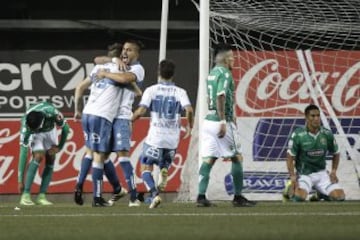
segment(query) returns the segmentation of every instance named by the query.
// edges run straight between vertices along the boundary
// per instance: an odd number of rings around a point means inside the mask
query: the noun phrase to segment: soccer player
[[[288,145],[289,147],[287,157],[287,168],[289,173],[290,179],[284,191],[283,195],[285,199],[289,199],[293,201],[305,201],[313,186],[325,200],[336,201],[343,201],[345,198],[345,194],[338,182],[338,178],[336,173],[339,163],[340,155],[337,143],[331,131],[321,126],[320,121],[320,110],[316,105],[310,104],[305,109],[306,126],[302,128],[297,128],[292,134]],[[326,169],[326,156],[329,151],[332,155],[332,164],[330,174]]]
[[[45,195],[52,178],[54,162],[56,153],[60,151],[63,147],[67,138],[69,130],[69,126],[66,122],[62,114],[49,102],[42,102],[31,106],[27,109],[21,121],[20,140],[20,152],[18,168],[18,179],[19,191],[22,193],[20,201],[20,205],[34,205],[35,203],[39,205],[52,205],[53,203],[47,200]],[[45,159],[45,166],[41,176],[40,192],[35,202],[32,201],[30,192],[35,176],[40,164],[43,159]],[[24,172],[26,165],[29,143],[32,154],[32,159],[29,164],[27,169],[25,185],[24,184]],[[57,126],[62,128],[60,141],[58,144]]]
[[[120,105],[117,111],[117,115],[113,124],[113,146],[112,151],[117,153],[117,157],[126,179],[130,196],[129,207],[136,207],[140,206],[140,202],[137,198],[137,194],[134,173],[134,169],[130,161],[130,144],[132,129],[131,119],[133,114],[132,112],[132,108],[135,96],[140,96],[142,92],[137,85],[141,85],[144,79],[145,73],[143,66],[139,62],[140,53],[142,46],[141,42],[134,40],[126,40],[122,48],[121,58],[99,57],[94,60],[99,63],[112,61],[116,62],[123,71],[120,73],[113,73],[104,71],[100,71],[99,74],[103,77],[119,81],[127,78],[132,85],[121,89]],[[110,201],[112,203],[118,199],[116,195],[113,195]]]
[[[187,94],[185,90],[175,85],[173,81],[173,77],[175,72],[175,64],[169,60],[162,60],[159,65],[159,79],[158,83],[147,88],[144,92],[138,108],[134,113],[132,120],[134,121],[145,114],[148,108],[150,112],[151,118],[149,130],[143,146],[142,156],[140,157],[142,177],[144,182],[152,197],[152,201],[149,207],[154,209],[161,203],[161,199],[159,195],[159,190],[163,190],[166,186],[168,169],[174,159],[180,136],[181,120],[181,112],[185,109],[188,123],[187,128],[187,133],[184,137],[188,137],[193,126],[193,111]],[[162,182],[159,187],[156,187],[152,174],[154,164],[159,166],[162,177]]]
[[[93,159],[93,152],[90,148],[86,148],[86,153],[84,158],[81,163],[81,167],[78,176],[77,182],[74,193],[74,199],[75,203],[82,206],[84,202],[82,194],[83,190],[83,185],[86,179],[86,177],[91,167]],[[126,190],[121,187],[116,171],[116,170],[110,158],[104,161],[104,172],[107,178],[113,187],[113,197],[119,199],[127,194]],[[81,99],[84,93],[84,91],[90,87],[92,83],[90,77],[86,77],[83,81],[79,83],[75,90],[75,101],[74,116],[75,120],[80,120],[82,116],[82,103]],[[122,48],[122,44],[116,43],[108,46],[108,57],[119,57],[121,53]],[[119,71],[115,68],[114,71]],[[115,67],[117,66],[113,64]]]
[[[217,159],[222,158],[230,158],[232,162],[231,173],[233,178],[235,195],[232,203],[234,207],[254,206],[256,203],[247,199],[241,194],[243,186],[243,169],[242,164],[243,158],[240,149],[240,145],[237,141],[238,137],[236,136],[237,128],[234,116],[234,90],[235,86],[231,71],[234,63],[234,57],[230,46],[225,44],[219,44],[214,52],[216,65],[211,71],[207,79],[208,107],[208,112],[203,123],[202,141],[200,153],[203,160],[199,172],[199,183],[197,201],[197,206],[202,207],[206,207],[215,206],[206,197],[206,193],[208,186],[210,173],[213,166]]]
[[[136,80],[133,75],[126,72],[120,72],[118,65],[111,62],[100,65],[96,65],[90,74],[90,78],[93,83],[91,85],[90,96],[84,108],[82,116],[82,124],[87,148],[91,149],[93,153],[92,169],[93,191],[93,207],[104,207],[113,205],[102,198],[102,188],[104,168],[104,163],[111,153],[112,141],[112,135],[113,121],[117,115],[121,100],[123,95],[121,89],[126,85],[132,84]]]

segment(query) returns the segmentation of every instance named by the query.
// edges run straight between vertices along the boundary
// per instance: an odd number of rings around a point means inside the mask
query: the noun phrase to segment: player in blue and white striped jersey
[[[131,135],[132,131],[131,122],[132,114],[132,106],[136,95],[138,96],[143,94],[137,85],[141,85],[144,79],[145,73],[143,66],[138,61],[142,44],[135,40],[127,40],[124,44],[121,55],[121,59],[112,59],[112,61],[117,62],[120,66],[127,65],[122,69],[126,70],[122,73],[118,74],[104,72],[104,76],[111,79],[120,80],[127,76],[133,80],[132,85],[121,89],[120,98],[120,105],[117,112],[117,115],[113,123],[113,138],[112,142],[113,144],[112,151],[117,153],[118,160],[124,173],[130,195],[129,207],[136,207],[140,206],[140,202],[136,199],[137,195],[136,186],[133,167],[130,160]],[[115,193],[109,201],[110,202],[114,202],[119,198]],[[109,59],[103,58],[104,61],[109,61]]]
[[[143,116],[149,109],[151,118],[149,130],[143,147],[143,151],[140,159],[141,165],[142,177],[146,186],[150,192],[152,197],[150,208],[155,208],[161,203],[161,199],[158,192],[164,190],[167,180],[168,169],[173,161],[180,140],[181,120],[181,112],[185,110],[188,123],[186,129],[186,133],[184,137],[189,137],[193,124],[193,109],[189,100],[186,90],[174,85],[173,78],[175,71],[175,64],[169,60],[162,60],[159,65],[159,82],[147,88],[144,92],[138,108],[134,113],[132,120],[134,121],[141,116]],[[162,179],[158,187],[156,187],[152,174],[154,164],[159,166]]]

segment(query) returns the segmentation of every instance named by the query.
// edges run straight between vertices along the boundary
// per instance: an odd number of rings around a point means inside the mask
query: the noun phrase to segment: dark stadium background
[[[145,87],[156,81],[161,19],[162,0],[122,1],[118,0],[100,1],[96,2],[79,0],[46,1],[42,0],[34,1],[19,0],[3,2],[0,8],[0,62],[7,62],[6,56],[1,51],[38,50],[54,51],[63,50],[105,50],[109,44],[127,39],[138,39],[144,42],[147,59],[141,59],[146,71]],[[196,8],[190,0],[169,0],[169,17],[167,47],[167,58],[173,59],[177,64],[176,82],[182,87],[187,88],[192,102],[195,106],[197,89],[198,73],[198,48],[199,44],[198,29],[198,13]],[[184,52],[181,50],[191,50]]]

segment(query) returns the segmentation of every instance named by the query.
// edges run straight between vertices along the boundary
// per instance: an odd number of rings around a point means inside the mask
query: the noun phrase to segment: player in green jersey
[[[294,201],[305,201],[313,186],[326,200],[341,201],[345,200],[345,193],[338,183],[338,178],[336,173],[339,163],[340,156],[338,146],[334,137],[331,131],[321,126],[320,121],[320,111],[317,106],[310,104],[305,109],[306,126],[302,128],[298,128],[293,132],[289,141],[289,147],[287,161],[287,166],[290,178],[283,195],[285,199],[290,199]],[[329,151],[333,155],[330,174],[326,169],[326,156]]]
[[[206,197],[206,192],[208,187],[210,172],[216,160],[220,158],[228,158],[232,160],[231,174],[233,178],[235,195],[232,202],[234,207],[253,206],[257,203],[248,200],[241,194],[243,186],[243,173],[242,162],[243,158],[240,149],[240,145],[237,140],[238,139],[234,114],[234,94],[235,86],[231,71],[234,63],[234,58],[233,53],[229,45],[222,44],[217,46],[215,53],[215,58],[216,66],[211,70],[207,80],[208,106],[208,113],[203,123],[201,150],[201,155],[203,160],[199,172],[200,177],[197,201],[197,206],[204,207],[209,207],[213,205]]]
[[[52,203],[46,199],[45,194],[46,193],[52,177],[54,160],[56,153],[62,149],[65,143],[69,131],[69,127],[61,113],[49,102],[42,102],[37,104],[33,105],[28,108],[21,121],[20,140],[20,152],[18,168],[18,179],[19,191],[22,193],[20,201],[20,205],[34,205],[35,203],[31,200],[30,190],[41,161],[45,158],[45,166],[41,176],[40,192],[36,200],[37,205],[51,205]],[[24,183],[24,171],[26,166],[29,144],[32,152],[32,159],[28,166],[26,175],[25,184]],[[58,144],[57,126],[62,128],[60,141]]]

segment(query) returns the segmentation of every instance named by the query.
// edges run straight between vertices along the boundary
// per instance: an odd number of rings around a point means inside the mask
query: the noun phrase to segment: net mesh
[[[233,71],[236,88],[235,95],[237,120],[243,148],[245,176],[245,187],[244,191],[258,197],[263,193],[267,194],[265,199],[278,199],[287,177],[287,172],[285,163],[288,137],[297,126],[304,126],[303,110],[310,103],[315,103],[321,107],[327,127],[332,129],[340,145],[342,162],[339,169],[339,174],[346,191],[358,189],[356,172],[359,165],[360,131],[360,1],[332,0],[283,0],[277,1],[267,0],[263,1],[255,0],[242,1],[226,0],[210,0],[210,46],[223,42],[230,43],[235,49],[235,65]],[[196,193],[197,174],[191,173],[186,169],[198,169],[197,151],[188,155],[183,174],[183,182],[179,194],[179,200],[194,200]],[[223,176],[216,175],[225,173],[221,168],[212,174],[208,193],[221,199],[224,194]],[[194,140],[189,148],[194,149],[197,144]],[[230,164],[225,162],[226,170]],[[268,193],[275,193],[272,198]],[[212,57],[209,62],[212,66]],[[353,198],[360,197],[354,194]]]

